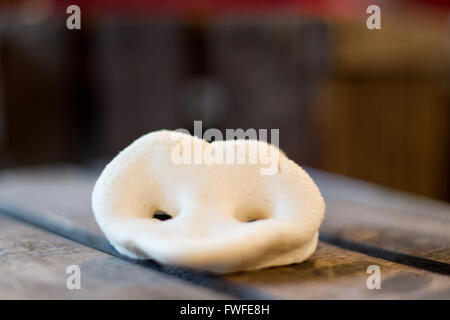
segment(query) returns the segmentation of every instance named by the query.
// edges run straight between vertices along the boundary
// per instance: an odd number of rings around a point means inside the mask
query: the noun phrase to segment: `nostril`
[[[251,223],[262,220],[268,219],[269,217],[268,215],[260,211],[251,211],[249,212],[242,212],[238,214],[235,216],[237,220],[238,220],[245,223]]]
[[[165,212],[160,210],[156,210],[158,211],[155,211],[152,217],[153,218],[161,221],[165,221],[173,218]]]

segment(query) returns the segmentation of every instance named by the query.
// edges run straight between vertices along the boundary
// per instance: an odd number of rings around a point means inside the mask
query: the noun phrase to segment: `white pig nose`
[[[177,132],[159,131],[141,137],[123,151],[107,165],[97,181],[92,196],[92,206],[98,224],[114,247],[120,252],[134,258],[154,259],[162,263],[222,273],[302,262],[314,253],[317,244],[318,232],[325,211],[325,204],[318,188],[304,170],[290,160],[277,148],[256,140],[215,142],[210,144],[198,138]],[[251,157],[248,153],[254,147],[270,148],[277,154],[276,175],[261,175],[262,163],[244,164],[182,164],[173,162],[173,155],[191,148],[184,146],[180,149],[181,143],[194,144],[218,148],[222,145],[230,149],[240,150],[246,160]],[[154,217],[154,212],[165,212],[171,218],[163,221]]]

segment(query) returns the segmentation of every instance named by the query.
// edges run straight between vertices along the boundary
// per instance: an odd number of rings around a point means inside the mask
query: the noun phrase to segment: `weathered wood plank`
[[[0,299],[228,299],[230,296],[184,282],[175,280],[152,270],[131,264],[125,261],[86,247],[65,239],[0,215]],[[81,290],[69,290],[66,286],[67,277],[66,270],[69,265],[79,265],[81,272]]]
[[[413,196],[380,187],[367,183],[311,169],[307,169],[316,181],[324,195],[327,205],[326,215],[321,231],[325,233],[345,239],[364,243],[377,247],[450,264],[450,206],[440,202]],[[79,168],[66,166],[58,168],[35,169],[6,172],[0,175],[0,202],[2,206],[18,206],[22,209],[29,209],[30,213],[39,213],[65,226],[79,227],[95,234],[101,234],[93,216],[90,204],[90,195],[97,176]]]
[[[31,215],[35,214],[39,217],[44,217],[53,221],[67,228],[80,228],[98,235],[102,234],[94,218],[91,207],[91,194],[97,176],[77,167],[69,166],[62,166],[60,167],[46,167],[39,170],[33,169],[25,169],[18,171],[5,171],[0,176],[0,207],[5,208],[17,208],[25,211]]]
[[[229,281],[247,285],[264,293],[287,299],[450,299],[450,277],[439,275],[346,250],[320,242],[316,253],[306,262],[294,265],[275,268],[264,269],[257,271],[237,273],[226,277]],[[381,273],[381,289],[368,289],[366,283],[369,276],[366,269],[372,265],[380,266]]]
[[[326,217],[321,229],[325,233],[341,238],[366,244],[376,247],[445,263],[450,263],[450,205],[422,197],[414,196],[360,181],[314,170],[309,170],[324,195],[327,205]]]
[[[410,298],[450,298],[450,285],[448,277],[357,253],[326,244],[320,243],[317,253],[308,261],[303,264],[235,274],[223,278],[231,283],[244,285],[270,296],[285,298],[342,298],[379,299]],[[96,177],[76,168],[65,167],[36,171],[25,171],[3,174],[0,178],[0,207],[13,205],[39,217],[50,219],[56,223],[76,229],[87,231],[97,235],[101,234],[94,220],[90,206],[90,194]],[[384,202],[382,206],[376,206],[377,202],[363,204],[372,210],[367,212],[386,216],[373,225],[385,231],[388,227],[386,223],[399,222],[409,217],[406,209],[395,220],[389,220],[390,207],[395,207],[392,203]],[[382,272],[382,290],[369,290],[366,286],[367,275],[366,270],[369,265],[379,265]],[[335,207],[342,200],[331,192],[341,185],[325,186],[323,190],[328,202],[327,214],[334,217]],[[432,219],[421,215],[421,219],[429,224],[429,229],[437,225],[444,238],[446,216],[437,210]],[[364,212],[345,212],[351,221],[358,221],[358,217],[365,217]],[[328,223],[327,216],[323,229],[327,232],[333,232],[334,226]],[[371,227],[371,219],[362,219],[359,223]],[[361,202],[352,201],[342,196],[343,201],[355,203],[362,207]],[[438,244],[434,233],[430,238],[433,244]],[[324,180],[317,179],[320,187],[324,186]],[[352,224],[347,221],[342,221],[343,226]],[[353,224],[354,232],[358,232],[358,226]],[[340,223],[338,215],[335,224]],[[352,191],[346,196],[351,197]],[[381,247],[386,245],[381,241]],[[432,257],[428,252],[427,257]]]

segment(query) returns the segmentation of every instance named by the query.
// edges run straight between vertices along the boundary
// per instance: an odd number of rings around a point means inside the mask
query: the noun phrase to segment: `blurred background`
[[[203,120],[203,128],[280,128],[280,148],[300,164],[443,200],[450,201],[450,3],[444,0],[420,1],[311,0],[281,1],[136,1],[110,1],[0,0],[0,169],[71,162],[89,167],[104,163],[139,136],[152,130],[185,128],[193,132],[193,120]],[[371,3],[381,6],[381,30],[368,30],[366,9]],[[76,3],[81,9],[81,30],[68,30],[66,7]]]

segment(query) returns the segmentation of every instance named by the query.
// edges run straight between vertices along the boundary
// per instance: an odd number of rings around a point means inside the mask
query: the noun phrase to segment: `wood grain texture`
[[[382,248],[442,262],[450,263],[450,206],[440,202],[399,192],[356,180],[311,169],[307,169],[321,190],[326,200],[327,208],[326,215],[321,231],[332,235]],[[97,175],[76,167],[64,166],[47,168],[5,172],[0,177],[0,204],[4,207],[16,207],[26,210],[31,214],[39,214],[69,228],[79,228],[97,235],[102,235],[92,214],[90,198]]]
[[[450,206],[445,203],[403,193],[360,181],[310,169],[309,171],[324,195],[327,206],[326,217],[321,228],[322,232],[341,238],[366,244],[376,247],[445,263],[450,263]]]
[[[0,176],[0,203],[3,208],[18,208],[26,211],[31,215],[35,214],[39,217],[44,217],[67,228],[79,228],[98,235],[102,234],[94,218],[91,207],[91,195],[97,176],[79,168],[70,166],[63,166],[59,167],[44,167],[39,170],[33,169],[26,169],[18,171],[4,171]]]
[[[238,273],[223,277],[224,281],[233,285],[242,285],[266,297],[297,299],[327,299],[331,298],[346,299],[379,299],[450,298],[450,277],[444,276],[343,249],[321,242],[317,251],[306,263],[251,272]],[[375,187],[371,185],[308,169],[315,179],[325,196],[327,203],[327,215],[322,229],[323,233],[341,236],[345,239],[362,242],[383,248],[398,250],[438,261],[447,262],[448,248],[448,231],[447,206],[433,201],[407,196]],[[99,236],[103,236],[97,226],[90,207],[90,195],[97,176],[77,168],[67,167],[5,172],[0,177],[0,208],[19,208],[36,217],[49,220],[64,227],[66,231],[81,230]],[[380,266],[382,273],[382,290],[370,290],[366,288],[367,266],[376,264]],[[362,236],[362,231],[377,233],[377,241],[369,241],[370,238]]]
[[[315,254],[306,262],[299,264],[274,268],[264,269],[258,271],[237,273],[227,277],[228,280],[255,288],[265,293],[285,299],[450,299],[450,277],[435,274],[357,253],[320,242]],[[368,289],[366,283],[369,276],[366,269],[372,265],[379,265],[381,272],[381,289]]]
[[[26,225],[0,215],[0,299],[227,299],[231,297],[207,289],[172,279],[157,272],[127,262],[46,232]],[[79,265],[81,272],[81,290],[70,290],[66,288],[66,280],[69,275],[65,271],[69,265]]]

